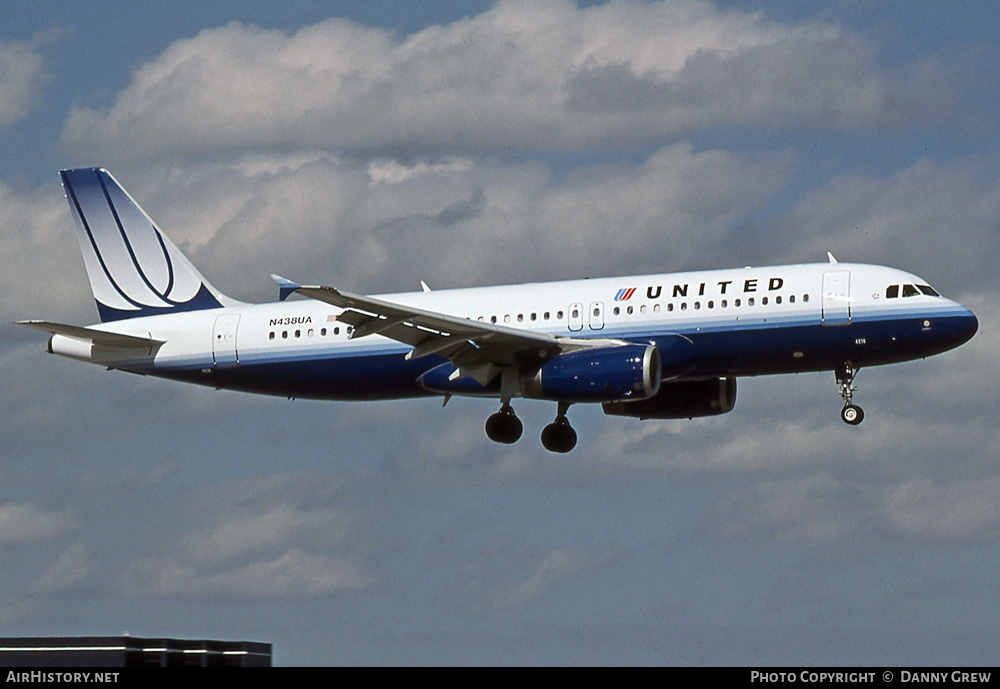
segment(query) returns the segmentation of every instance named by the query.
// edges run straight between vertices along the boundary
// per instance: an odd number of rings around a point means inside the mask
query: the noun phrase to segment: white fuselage
[[[961,344],[976,331],[975,317],[965,307],[940,296],[900,287],[926,285],[919,277],[895,269],[863,264],[831,263],[736,269],[390,294],[378,297],[387,302],[473,320],[559,336],[619,340],[656,345],[657,339],[680,334],[694,343],[699,361],[687,377],[734,376],[831,369],[848,360],[855,366],[883,364],[926,356]],[[53,335],[51,351],[117,368],[216,386],[270,394],[334,399],[385,398],[428,394],[415,382],[420,374],[443,361],[435,356],[406,362],[409,345],[377,335],[351,339],[351,327],[337,320],[343,309],[317,301],[298,299],[267,304],[252,304],[123,320],[95,325],[95,329],[164,341],[155,352],[118,354],[114,348],[73,349],[69,338]],[[896,297],[886,293],[893,285],[898,287]]]

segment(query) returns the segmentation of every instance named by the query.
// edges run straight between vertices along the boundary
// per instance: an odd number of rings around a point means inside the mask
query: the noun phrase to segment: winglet
[[[302,286],[279,275],[275,274],[271,274],[270,277],[279,285],[279,301],[283,301]]]
[[[837,259],[833,256],[831,252],[828,251],[827,254],[828,259],[830,264],[836,264],[838,263]]]

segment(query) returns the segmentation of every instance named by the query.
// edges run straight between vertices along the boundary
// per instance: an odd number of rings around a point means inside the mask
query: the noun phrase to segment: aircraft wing
[[[518,364],[542,363],[567,351],[596,346],[595,340],[583,341],[448,315],[342,291],[329,286],[307,286],[296,289],[302,295],[345,309],[337,320],[353,326],[352,339],[377,334],[410,345],[414,349],[406,355],[409,360],[432,354],[444,355],[457,367],[453,378],[469,375],[484,385],[494,378],[502,367]]]

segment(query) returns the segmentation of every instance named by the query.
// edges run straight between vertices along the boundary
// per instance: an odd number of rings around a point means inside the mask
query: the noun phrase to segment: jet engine
[[[609,415],[636,417],[640,419],[670,419],[689,418],[718,415],[732,411],[736,400],[736,378],[726,378],[670,382],[663,383],[654,397],[635,401],[614,401],[603,403],[603,411]]]
[[[568,402],[605,402],[636,399],[641,400],[655,396],[660,387],[661,375],[661,362],[658,350],[652,345],[631,344],[619,346],[584,349],[560,355],[543,365],[530,377],[522,380],[522,394],[526,397]]]
[[[638,344],[623,345],[583,349],[560,355],[540,366],[521,373],[519,381],[520,393],[523,397],[566,402],[605,402],[621,400],[639,400],[651,397],[660,389],[661,361],[659,352],[655,346]],[[499,392],[499,376],[485,387],[469,376],[452,379],[456,367],[448,362],[427,372],[418,379],[421,386],[430,391],[445,394],[496,396]]]

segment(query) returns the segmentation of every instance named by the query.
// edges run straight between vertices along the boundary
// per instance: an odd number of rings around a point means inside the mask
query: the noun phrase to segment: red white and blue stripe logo
[[[631,298],[636,290],[635,286],[630,288],[624,288],[619,290],[614,297],[614,301],[625,301]]]

